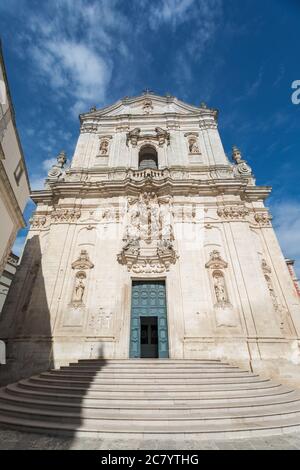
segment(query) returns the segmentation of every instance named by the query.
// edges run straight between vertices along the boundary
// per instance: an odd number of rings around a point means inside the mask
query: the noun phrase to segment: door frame
[[[133,281],[141,282],[150,281],[156,282],[154,281],[163,281],[165,285],[166,307],[167,326],[168,342],[168,352],[169,360],[171,357],[171,350],[170,346],[172,342],[171,343],[170,332],[169,310],[168,291],[168,284],[167,279],[168,279],[166,275],[160,276],[154,276],[150,274],[147,276],[144,275],[140,276],[130,276],[130,294],[129,311],[128,334],[127,348],[128,354],[128,359],[135,359],[130,357],[130,353],[131,331],[131,325],[132,305]]]

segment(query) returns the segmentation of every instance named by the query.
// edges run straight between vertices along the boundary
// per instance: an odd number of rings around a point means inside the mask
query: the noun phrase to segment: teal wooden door
[[[131,328],[130,331],[130,358],[141,358],[141,322],[140,317],[157,317],[158,335],[158,354],[159,358],[169,358],[168,333],[167,313],[166,304],[166,298],[165,281],[133,281],[132,286]]]

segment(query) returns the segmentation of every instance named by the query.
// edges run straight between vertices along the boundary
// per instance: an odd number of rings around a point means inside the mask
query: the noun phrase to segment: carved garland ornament
[[[29,220],[29,221],[31,225],[31,229],[40,229],[44,227],[47,221],[47,217],[45,216],[39,216],[35,215],[34,217]]]
[[[78,209],[55,209],[51,214],[51,219],[55,222],[75,222],[79,219],[81,215],[81,211]]]
[[[244,206],[224,206],[226,207],[219,208],[217,209],[217,213],[219,217],[221,217],[225,219],[243,219],[249,214],[249,210]]]

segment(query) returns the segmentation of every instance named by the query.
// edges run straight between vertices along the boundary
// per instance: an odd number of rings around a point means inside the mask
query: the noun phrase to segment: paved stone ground
[[[0,429],[0,450],[86,450],[131,450],[135,449],[148,450],[300,450],[300,433],[288,434],[280,436],[227,440],[190,441],[186,440],[180,441],[164,440],[156,441],[152,440],[146,441],[97,439],[57,437]]]

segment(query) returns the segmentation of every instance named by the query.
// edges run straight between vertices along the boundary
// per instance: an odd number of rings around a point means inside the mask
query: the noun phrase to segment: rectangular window
[[[15,182],[16,180],[17,185],[19,185],[20,180],[24,172],[24,166],[22,160],[20,160],[14,172]]]
[[[0,142],[0,160],[4,160],[5,158],[5,157],[2,145],[1,144]]]

